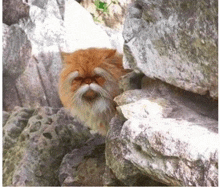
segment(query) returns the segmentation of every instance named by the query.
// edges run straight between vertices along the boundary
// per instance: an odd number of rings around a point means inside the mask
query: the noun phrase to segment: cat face
[[[122,66],[122,57],[116,53],[116,50],[108,49],[103,49],[91,48],[84,50],[79,50],[73,53],[61,53],[63,64],[63,68],[60,77],[59,88],[59,92],[60,98],[64,106],[69,109],[73,115],[78,117],[81,121],[87,125],[92,129],[99,132],[101,134],[105,135],[108,128],[108,124],[115,113],[115,104],[113,98],[121,93],[118,85],[118,81],[122,75],[126,73]]]

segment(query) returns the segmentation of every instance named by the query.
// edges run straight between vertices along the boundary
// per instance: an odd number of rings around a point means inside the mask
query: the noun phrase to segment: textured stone
[[[2,126],[4,126],[5,125],[7,121],[10,116],[10,113],[5,111],[3,111],[2,118],[3,118],[2,122]]]
[[[30,107],[51,106],[55,108],[58,108],[62,106],[57,92],[58,88],[58,82],[59,72],[61,69],[61,64],[60,53],[52,51],[45,53],[40,53],[36,58],[32,58],[25,71],[16,81],[17,92],[18,92],[21,104],[21,106]]]
[[[52,0],[46,1],[29,1],[30,11],[30,15],[28,19],[19,21],[20,29],[17,25],[9,27],[4,27],[5,32],[4,37],[5,42],[3,42],[4,50],[3,59],[4,67],[3,65],[4,83],[3,82],[4,89],[4,110],[11,110],[16,106],[32,107],[49,106],[57,108],[61,107],[61,103],[57,92],[58,88],[58,78],[62,65],[58,46],[64,43],[63,37],[64,33],[63,22],[57,2]],[[8,37],[9,34],[14,36],[12,37]],[[13,64],[7,62],[13,62]],[[28,47],[27,43],[28,40]]]
[[[3,168],[3,183],[7,186],[31,186],[29,185],[38,186],[55,186],[59,185],[58,172],[63,156],[70,151],[75,148],[83,145],[87,139],[91,138],[92,136],[87,128],[78,123],[76,120],[66,113],[64,109],[55,109],[48,107],[43,107],[33,110],[22,108],[18,108],[11,114],[9,119],[3,129],[3,154],[4,161]]]
[[[218,0],[197,0],[193,1],[189,0],[184,1],[166,0],[157,1],[149,0],[137,0],[129,9],[124,25],[123,36],[125,40],[124,51],[125,56],[124,61],[124,66],[143,72],[147,77],[156,78],[183,89],[196,93],[204,95],[209,92],[211,97],[216,99],[218,96],[218,54],[217,46],[218,40],[217,24],[218,16]]]
[[[32,49],[31,48],[31,44],[25,32],[17,25],[8,26],[4,24],[3,25],[3,76],[6,77],[10,77],[14,79],[15,79],[24,72],[25,69],[31,57],[31,53]]]
[[[122,89],[124,91],[136,89],[141,89],[141,81],[144,75],[145,74],[138,74],[133,71],[126,74],[127,75],[122,76],[119,82],[119,86],[121,90]]]
[[[203,127],[199,127],[195,123],[182,120],[172,119],[150,118],[141,118],[139,119],[131,118],[127,121],[126,121],[121,132],[122,137],[125,140],[128,151],[124,154],[124,158],[131,162],[140,169],[143,173],[160,182],[168,185],[185,186],[218,186],[218,167],[217,169],[218,161],[218,134],[210,131]]]
[[[95,136],[90,140],[82,147],[77,149],[75,149],[70,153],[65,155],[60,166],[59,171],[59,179],[61,186],[102,186],[103,184],[103,176],[105,169],[105,161],[104,148],[105,150],[104,138],[99,135]]]
[[[117,31],[108,27],[100,25],[96,25],[98,26],[105,31],[109,38],[109,40],[111,44],[112,48],[116,49],[117,51],[118,52],[122,54],[123,54],[123,50],[124,40],[122,35],[122,31]]]
[[[4,150],[6,150],[13,146],[16,143],[19,136],[25,127],[26,127],[28,120],[32,114],[33,112],[33,110],[25,108],[18,108],[16,107],[12,113],[8,113],[8,115],[10,115],[6,121],[4,126],[3,129],[3,146]]]
[[[147,175],[152,179],[166,185],[195,186],[217,186],[218,182],[218,129],[218,123],[216,113],[218,104],[204,97],[181,90],[162,82],[158,80],[152,80],[146,77],[142,83],[145,89],[139,90],[129,90],[114,99],[118,105],[117,109],[121,117],[123,117],[125,122],[120,124],[121,129],[118,131],[112,130],[108,133],[118,132],[118,144],[121,145],[118,150],[116,148],[106,153],[109,155],[121,153],[119,157],[115,156],[116,161],[110,160],[116,163],[123,159],[130,163],[139,171],[141,175]],[[119,169],[110,163],[110,168],[116,173]],[[122,167],[118,164],[119,168]]]
[[[123,125],[124,119],[119,116],[115,116],[112,120],[110,124],[110,129],[106,138],[106,148],[105,152],[106,158],[106,163],[110,170],[108,173],[112,172],[113,174],[116,178],[115,180],[110,180],[110,184],[114,184],[118,180],[121,182],[116,185],[120,185],[133,186],[159,186],[163,184],[154,181],[144,174],[142,174],[140,170],[127,159],[123,156],[130,151],[127,149],[126,142],[122,139],[124,138],[120,135],[121,131],[121,128],[123,128]]]
[[[55,51],[59,52],[58,47],[64,45],[64,35],[65,31],[64,29],[62,17],[60,13],[59,5],[58,5],[57,1],[49,0],[45,1],[36,1],[30,2],[30,8],[29,19],[19,22],[20,27],[21,27],[25,30],[32,45],[32,53],[34,56],[37,55],[42,52],[47,53],[47,51]]]
[[[23,18],[27,18],[29,15],[29,6],[25,3],[24,2],[26,1],[20,0],[3,0],[3,23],[4,23],[8,25],[12,25],[13,24],[18,23],[19,19]]]

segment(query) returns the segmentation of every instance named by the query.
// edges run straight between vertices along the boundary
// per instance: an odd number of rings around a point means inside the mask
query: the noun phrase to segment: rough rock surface
[[[211,97],[218,98],[218,31],[218,0],[184,0],[186,1],[166,0],[157,1],[151,0],[137,0],[129,9],[124,25],[123,36],[125,40],[124,53],[125,56],[124,61],[125,66],[142,72],[147,76],[153,78],[157,78],[163,81],[183,89],[204,95],[209,92]]]
[[[59,51],[57,46],[62,46],[64,42],[64,35],[65,31],[64,29],[62,16],[59,8],[60,6],[57,1],[49,0],[45,1],[33,1],[33,2],[28,5],[30,5],[30,9],[29,18],[26,20],[20,20],[19,24],[21,28],[23,28],[26,33],[27,33],[28,37],[31,42],[33,51],[31,52],[34,56],[42,52],[47,53],[47,51]]]
[[[8,24],[6,25],[11,25],[17,23],[18,23],[19,19],[23,18],[27,18],[29,14],[29,6],[25,3],[24,2],[26,1],[20,0],[3,0],[3,23]]]
[[[3,184],[6,186],[31,186],[29,185],[38,186],[55,186],[59,185],[58,174],[60,164],[64,155],[73,149],[78,148],[84,144],[87,139],[94,137],[90,134],[88,129],[80,124],[64,111],[64,109],[55,109],[48,107],[43,107],[36,109],[30,109],[17,107],[11,114],[3,128]]]
[[[75,149],[70,153],[66,154],[61,163],[59,171],[59,179],[61,186],[102,186],[103,184],[103,173],[104,175],[106,165],[105,164],[105,140],[104,138],[100,136],[96,136],[95,138],[88,141],[83,147],[76,149]]]
[[[31,44],[26,34],[17,24],[10,26],[3,24],[3,90],[4,88],[3,97],[3,106],[5,110],[12,110],[16,105],[20,105],[20,99],[18,93],[17,94],[16,80],[25,70],[26,69],[31,58],[31,50],[32,52]]]
[[[152,80],[152,85],[147,78],[148,82],[145,79],[142,86],[145,88],[141,90],[129,90],[114,99],[118,105],[118,110],[121,117],[115,119],[116,121],[123,117],[125,122],[119,123],[111,121],[112,128],[109,131],[106,144],[106,157],[108,166],[112,169],[114,174],[120,179],[120,176],[129,176],[123,166],[121,160],[131,163],[133,168],[142,175],[145,175],[163,184],[170,185],[174,185],[187,186],[191,185],[208,186],[218,186],[218,124],[215,113],[217,110],[216,103],[210,104],[205,100],[196,95],[191,93],[193,100],[189,100],[185,91],[177,89],[175,91],[171,86],[159,81]],[[117,131],[114,128],[117,124],[122,128]],[[112,135],[117,136],[117,145],[116,138],[111,138]],[[215,112],[210,113],[211,107]],[[201,105],[206,106],[202,108]]]
[[[11,110],[16,106],[32,107],[47,106],[51,106],[57,108],[61,106],[57,91],[58,89],[58,76],[61,69],[61,61],[58,48],[58,44],[63,43],[63,27],[62,25],[63,21],[60,12],[58,3],[55,1],[50,0],[46,1],[29,1],[28,4],[30,7],[29,17],[26,19],[19,19],[19,25],[13,25],[8,28],[5,26],[3,38],[3,45],[5,49],[3,54],[4,72],[3,70],[4,78],[3,80],[4,84],[4,110]],[[11,72],[14,72],[13,76]]]
[[[126,145],[125,141],[121,137],[121,129],[123,128],[123,124],[125,120],[122,116],[118,116],[116,115],[111,121],[110,125],[110,129],[106,138],[106,148],[105,152],[106,156],[106,164],[115,177],[120,181],[122,185],[129,186],[161,186],[164,184],[155,181],[151,179],[137,168],[134,164],[124,157],[124,156],[129,150]],[[112,179],[110,185],[114,184]]]
[[[31,48],[31,44],[26,34],[17,24],[10,26],[3,24],[3,76],[6,77],[11,77],[12,79],[16,79],[17,77],[23,73],[30,59],[32,50]]]

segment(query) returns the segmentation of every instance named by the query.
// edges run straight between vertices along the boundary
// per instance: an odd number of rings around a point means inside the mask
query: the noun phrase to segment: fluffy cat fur
[[[108,129],[109,122],[114,115],[116,110],[115,108],[115,104],[113,100],[114,97],[120,94],[118,82],[122,75],[126,74],[126,70],[123,69],[122,62],[122,56],[117,53],[116,50],[111,49],[99,48],[89,48],[91,49],[79,50],[73,53],[67,53],[61,52],[61,55],[63,63],[63,67],[62,71],[60,75],[59,88],[59,95],[62,102],[65,107],[70,110],[73,115],[77,117],[81,121],[88,126],[93,130],[98,132],[105,136]]]

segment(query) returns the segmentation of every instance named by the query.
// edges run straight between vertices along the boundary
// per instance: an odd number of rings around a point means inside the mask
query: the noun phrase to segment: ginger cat
[[[108,128],[109,123],[111,119],[114,115],[116,111],[116,106],[113,100],[113,98],[121,93],[119,87],[118,82],[122,75],[126,74],[127,71],[123,69],[122,62],[122,55],[117,54],[116,50],[103,48],[91,48],[83,50],[79,50],[73,53],[67,53],[61,52],[61,55],[63,63],[63,68],[60,75],[59,88],[59,95],[62,102],[64,106],[71,111],[72,115],[76,116],[81,121],[93,130],[103,135],[106,135]]]

